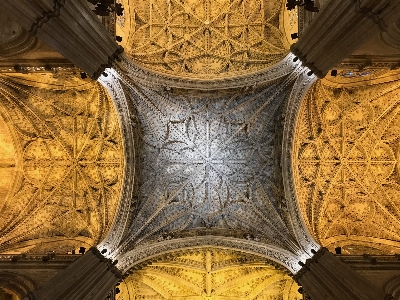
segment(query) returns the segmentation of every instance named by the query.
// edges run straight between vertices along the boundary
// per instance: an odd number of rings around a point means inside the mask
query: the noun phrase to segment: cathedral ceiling
[[[297,291],[299,287],[287,273],[266,261],[261,261],[259,258],[230,251],[210,249],[202,249],[176,255],[171,254],[150,264],[142,269],[135,271],[119,285],[121,293],[117,295],[116,300],[141,299],[155,300],[160,299],[220,300],[251,300],[255,299],[262,300],[299,300],[303,298]]]
[[[374,80],[368,81],[369,85],[362,85],[349,79],[346,86],[341,88],[330,80],[318,81],[309,91],[303,102],[298,116],[294,147],[294,169],[297,193],[303,217],[309,229],[320,244],[332,248],[340,245],[346,253],[358,254],[365,253],[397,253],[400,247],[400,175],[399,171],[400,129],[400,81],[396,80],[375,85]]]
[[[35,252],[49,250],[65,253],[80,246],[88,247],[97,244],[105,235],[111,225],[119,200],[121,181],[123,173],[123,153],[120,129],[117,116],[111,100],[99,84],[78,79],[74,76],[55,77],[50,74],[38,75],[0,76],[0,233],[0,252]]]
[[[252,72],[263,69],[280,61],[288,52],[289,45],[288,36],[295,31],[297,21],[293,13],[286,12],[284,8],[284,1],[280,0],[144,0],[124,0],[125,14],[117,19],[117,34],[123,36],[123,45],[126,51],[133,61],[145,67],[155,71],[181,77],[204,78],[208,79],[223,77]]]
[[[290,251],[298,250],[292,234],[285,223],[286,209],[282,202],[283,194],[279,163],[281,148],[280,143],[282,128],[281,117],[284,100],[293,83],[286,78],[254,90],[239,89],[235,91],[225,92],[182,94],[178,92],[160,92],[137,85],[130,86],[130,94],[137,113],[136,125],[139,132],[142,162],[139,175],[138,206],[123,247],[128,244],[133,245],[170,238],[175,235],[182,237],[186,231],[191,237],[193,230],[204,228],[215,234],[233,236],[279,246]]]

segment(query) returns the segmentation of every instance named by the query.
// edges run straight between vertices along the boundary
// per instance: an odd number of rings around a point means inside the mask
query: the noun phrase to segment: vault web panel
[[[272,239],[279,244],[287,230],[278,213],[279,199],[281,193],[280,184],[276,177],[275,159],[280,156],[276,151],[276,121],[285,94],[274,85],[248,93],[239,92],[234,94],[217,96],[182,96],[169,94],[162,96],[156,92],[138,87],[131,91],[137,111],[143,148],[138,213],[131,227],[131,238],[137,242],[167,232],[171,233],[200,227],[230,229],[239,229],[252,234],[248,238],[259,239]]]
[[[218,77],[263,69],[277,62],[285,56],[287,52],[283,42],[284,37],[280,27],[280,17],[282,5],[282,1],[249,0],[243,1],[219,0],[180,1],[176,0],[156,0],[146,1],[136,0],[130,2],[131,19],[132,27],[127,46],[127,52],[137,63],[157,71],[187,77]]]

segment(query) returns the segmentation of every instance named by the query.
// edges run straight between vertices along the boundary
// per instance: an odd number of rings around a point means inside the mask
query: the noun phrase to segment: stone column
[[[385,293],[372,286],[370,282],[346,265],[338,258],[333,255],[325,248],[321,248],[312,258],[307,260],[300,271],[294,277],[294,278],[312,300],[385,300]]]
[[[1,0],[1,7],[9,17],[13,18],[25,29],[33,35],[35,35],[87,73],[94,79],[98,78],[107,66],[110,66],[113,62],[123,50],[90,9],[86,0],[39,0],[35,1],[29,0]]]
[[[311,69],[320,78],[324,77],[329,70],[339,64],[343,59],[347,57],[360,46],[369,39],[380,32],[384,32],[388,30],[388,26],[398,19],[400,14],[400,1],[396,0],[331,0],[326,2],[320,12],[314,17],[312,21],[299,38],[298,42],[291,46],[291,51],[300,58],[304,65]]]
[[[66,300],[77,299],[82,300],[105,299],[110,291],[122,278],[122,274],[111,262],[111,260],[104,258],[97,248],[93,248],[65,269],[61,271],[42,287],[34,292],[34,299],[39,300]]]

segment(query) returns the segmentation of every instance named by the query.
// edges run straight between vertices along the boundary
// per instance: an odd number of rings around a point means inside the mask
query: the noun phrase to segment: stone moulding
[[[110,231],[106,237],[97,247],[99,249],[107,249],[109,254],[115,249],[123,236],[123,231],[126,226],[131,207],[135,184],[136,169],[136,152],[135,127],[132,121],[134,118],[129,110],[127,100],[122,87],[115,72],[107,69],[108,77],[103,76],[98,80],[108,91],[118,113],[120,119],[121,131],[124,143],[123,145],[124,149],[125,165],[123,183],[121,194],[121,199]]]
[[[263,244],[258,242],[234,238],[229,237],[213,236],[194,237],[177,239],[172,239],[138,247],[118,257],[118,263],[116,266],[124,273],[135,266],[150,259],[164,254],[186,249],[195,249],[209,247],[234,250],[254,255],[257,255],[269,259],[287,268],[290,272],[295,273],[302,268],[297,264],[298,256],[286,250],[281,249],[275,246]]]
[[[289,213],[292,219],[292,224],[293,230],[296,234],[296,238],[306,252],[310,253],[312,249],[319,249],[320,247],[314,240],[308,230],[302,218],[298,202],[295,185],[294,186],[293,163],[292,159],[296,122],[298,113],[303,98],[309,88],[316,79],[316,76],[306,76],[308,69],[299,70],[299,75],[288,100],[286,109],[282,148],[282,173],[284,186],[285,196],[289,210]]]
[[[291,73],[301,62],[293,62],[295,55],[290,52],[282,61],[264,70],[249,74],[223,78],[219,79],[205,79],[187,78],[170,75],[167,75],[150,70],[138,65],[125,55],[122,55],[122,61],[112,65],[122,78],[127,82],[137,82],[147,86],[158,87],[167,89],[174,88],[188,89],[207,90],[211,90],[230,89],[244,87],[253,87],[263,83],[270,82],[283,77]]]
[[[91,251],[95,256],[99,258],[100,262],[107,262],[108,266],[107,269],[112,273],[119,279],[122,279],[123,275],[123,273],[115,266],[115,262],[114,264],[111,259],[108,259],[101,254],[99,250],[95,247],[93,247],[88,251]]]

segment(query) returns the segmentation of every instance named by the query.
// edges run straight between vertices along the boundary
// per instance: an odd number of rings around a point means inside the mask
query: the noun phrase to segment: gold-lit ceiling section
[[[240,299],[277,300],[299,300],[303,298],[298,292],[299,287],[288,274],[287,272],[255,257],[250,257],[236,252],[210,249],[205,249],[175,256],[171,255],[157,261],[142,269],[135,271],[119,286],[121,293],[117,295],[117,300],[140,299],[159,300],[163,299],[214,300],[236,300]]]
[[[336,84],[325,80],[316,82],[304,99],[298,116],[294,147],[294,171],[298,198],[303,217],[309,229],[319,243],[330,248],[341,246],[345,253],[359,254],[366,253],[397,253],[400,249],[400,169],[399,165],[400,145],[400,80],[377,84],[366,80],[363,85],[338,88]],[[357,83],[359,79],[352,80]]]
[[[0,75],[0,196],[0,252],[36,252],[52,250],[63,253],[81,246],[91,246],[97,244],[105,235],[111,226],[119,200],[123,169],[123,153],[120,128],[112,101],[98,83],[86,82],[75,77],[54,79],[51,74],[45,75]]]
[[[280,0],[131,0],[124,0],[125,15],[117,18],[117,34],[123,36],[123,46],[130,57],[137,63],[152,70],[181,77],[202,78],[208,79],[231,76],[260,70],[280,61],[288,52],[289,43],[284,32],[285,25],[283,20],[287,18],[289,23],[297,22],[297,20],[290,21],[290,16],[284,13],[284,1]]]

